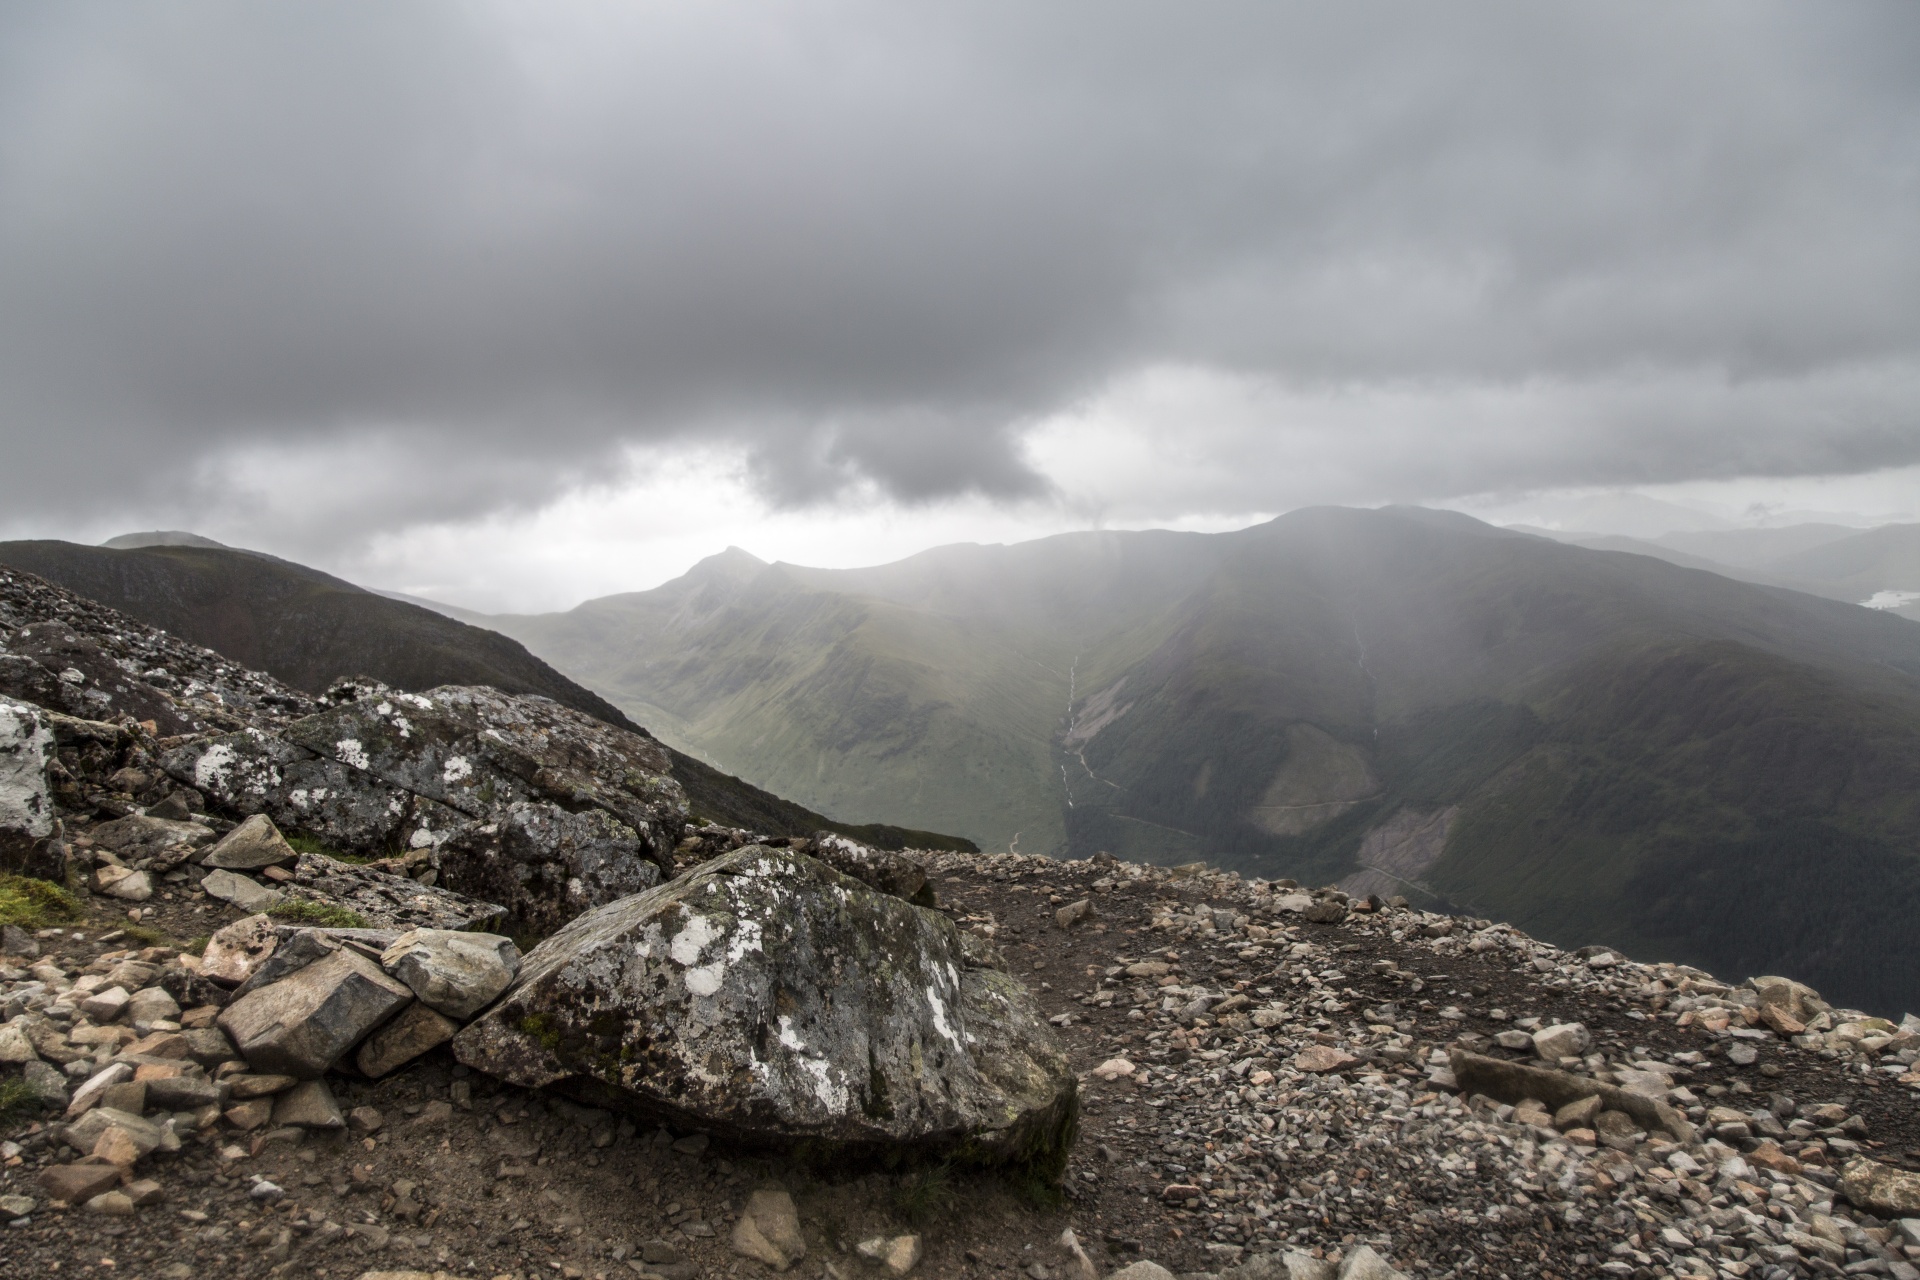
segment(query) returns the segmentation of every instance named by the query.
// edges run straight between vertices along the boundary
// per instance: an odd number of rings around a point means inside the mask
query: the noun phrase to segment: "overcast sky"
[[[1920,517],[1920,11],[1915,3],[1213,3],[484,3],[164,3],[0,4],[0,533],[94,540],[133,528],[186,527],[386,585],[485,607],[541,608],[660,581],[732,542],[773,558],[861,564],[953,539],[1002,540],[1094,524],[1224,528],[1307,503],[1417,501],[1535,519],[1566,495],[1631,488],[1744,519],[1815,510],[1861,520]]]

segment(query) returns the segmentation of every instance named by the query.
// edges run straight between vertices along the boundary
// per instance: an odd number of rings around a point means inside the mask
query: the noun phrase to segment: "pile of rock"
[[[200,957],[178,955],[168,947],[106,953],[76,976],[46,962],[32,964],[26,983],[6,969],[7,1008],[21,1010],[0,1031],[0,1060],[18,1065],[43,1102],[64,1112],[57,1136],[76,1158],[44,1168],[38,1181],[50,1199],[121,1215],[162,1196],[159,1182],[135,1177],[142,1162],[156,1151],[177,1151],[186,1137],[250,1141],[234,1158],[312,1130],[343,1129],[349,1123],[322,1077],[349,1055],[360,1074],[377,1079],[452,1037],[461,1023],[505,990],[518,968],[518,953],[510,939],[482,934],[415,929],[404,933],[286,928],[258,915],[221,930]],[[8,947],[29,952],[35,944],[15,930]]]

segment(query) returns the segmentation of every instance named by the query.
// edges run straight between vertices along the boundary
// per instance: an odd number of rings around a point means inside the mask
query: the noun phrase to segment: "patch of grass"
[[[375,861],[373,857],[343,852],[328,845],[312,835],[297,833],[282,833],[287,844],[297,852],[326,857],[344,863],[360,865]]]
[[[11,924],[27,930],[80,921],[85,916],[79,899],[53,882],[26,877],[6,875],[0,877],[0,924]]]
[[[903,1179],[894,1196],[895,1209],[909,1224],[917,1228],[923,1227],[937,1215],[952,1205],[955,1197],[950,1166],[942,1163],[918,1170]]]
[[[266,914],[276,919],[331,928],[366,928],[370,925],[363,916],[346,908],[307,899],[287,899],[270,907]]]
[[[144,946],[162,946],[171,944],[172,938],[162,930],[141,924],[130,924],[121,927],[126,939]]]
[[[212,934],[202,934],[195,936],[184,943],[181,949],[184,954],[200,955],[204,953],[205,948],[211,939]]]
[[[21,1077],[0,1078],[0,1127],[7,1127],[39,1113],[45,1105],[41,1097]]]

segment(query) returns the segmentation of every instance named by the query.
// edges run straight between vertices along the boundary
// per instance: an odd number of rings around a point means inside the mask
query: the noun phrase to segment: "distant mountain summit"
[[[1904,941],[1920,911],[1920,629],[1902,617],[1631,554],[1569,546],[1440,511],[1320,508],[1230,534],[1092,531],[1009,546],[949,546],[868,570],[814,570],[725,552],[659,589],[594,600],[566,613],[490,621],[682,746],[803,803],[965,834],[984,847],[1181,862],[1192,859],[1470,909],[1568,945],[1600,941],[1725,972],[1792,972],[1852,999],[1891,1007],[1920,998],[1920,957]]]
[[[181,531],[148,531],[124,534],[107,540],[100,545],[106,548],[121,550],[178,546],[223,549],[227,549],[224,544],[191,532]]]

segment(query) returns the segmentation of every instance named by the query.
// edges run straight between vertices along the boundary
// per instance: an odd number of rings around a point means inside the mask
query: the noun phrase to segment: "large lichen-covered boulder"
[[[555,802],[574,812],[593,807],[608,812],[637,833],[646,856],[664,869],[671,866],[671,850],[686,816],[685,795],[669,775],[669,759],[659,743],[537,696],[505,694],[485,686],[443,686],[421,694],[381,692],[293,723],[286,733],[291,742],[366,772],[415,795],[427,797],[474,819],[490,819],[520,802],[536,798]]]
[[[54,805],[46,769],[53,756],[54,737],[48,716],[39,707],[0,696],[0,866],[25,866],[34,847],[53,833]]]
[[[194,739],[169,749],[161,758],[162,767],[175,778],[194,787],[219,807],[246,815],[265,814],[282,830],[307,832],[340,851],[371,855],[408,846],[423,830],[432,833],[436,815],[443,830],[465,819],[354,768],[296,745],[273,733],[253,729]]]
[[[1019,1162],[1057,1173],[1072,1137],[1076,1113],[1075,1079],[1051,1030],[1023,986],[940,914],[877,891],[793,850],[750,846],[706,865],[695,873],[583,915],[526,956],[516,985],[454,1041],[461,1062],[527,1087],[552,1086],[593,1103],[763,1142],[843,1144],[850,1148],[910,1148],[983,1161]]]

